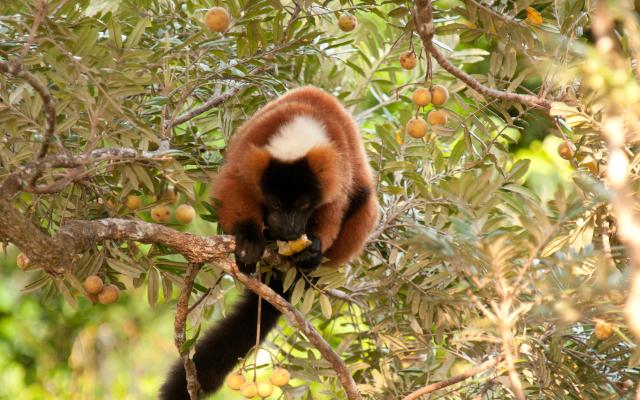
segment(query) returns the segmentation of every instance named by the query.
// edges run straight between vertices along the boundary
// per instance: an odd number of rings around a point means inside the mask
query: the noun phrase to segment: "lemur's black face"
[[[265,200],[265,222],[271,234],[275,239],[288,241],[297,239],[306,232],[307,225],[309,218],[320,202],[321,194],[319,183],[308,164],[307,160],[304,158],[294,162],[287,163],[272,159],[265,171],[261,182]]]

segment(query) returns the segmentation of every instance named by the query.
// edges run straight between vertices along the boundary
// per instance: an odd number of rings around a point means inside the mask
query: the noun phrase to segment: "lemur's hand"
[[[246,274],[250,274],[255,272],[257,263],[260,259],[265,249],[265,240],[260,227],[252,221],[247,221],[236,225],[233,230],[235,238],[235,255],[236,263],[240,271]]]
[[[302,269],[309,270],[317,268],[321,263],[323,258],[321,241],[317,238],[312,235],[307,235],[311,241],[311,245],[310,245],[300,252],[296,253],[291,256],[291,260],[294,265]]]

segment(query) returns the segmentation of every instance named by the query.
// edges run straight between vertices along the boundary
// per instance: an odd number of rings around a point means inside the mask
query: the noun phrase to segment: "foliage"
[[[294,2],[229,0],[219,2],[232,13],[232,27],[223,34],[205,31],[201,20],[210,2],[162,0],[49,1],[33,47],[20,63],[47,85],[56,102],[57,124],[53,152],[79,153],[100,148],[164,149],[162,159],[105,161],[83,169],[61,190],[46,194],[22,193],[14,205],[45,231],[55,233],[64,220],[115,217],[150,219],[150,208],[168,202],[163,193],[176,190],[179,202],[195,205],[202,219],[187,228],[171,219],[172,228],[214,235],[216,217],[207,203],[206,192],[235,128],[269,99],[294,87],[310,83],[327,89],[343,101],[361,125],[373,169],[377,172],[383,218],[362,258],[337,270],[320,269],[312,274],[320,278],[315,286],[293,269],[284,283],[293,289],[292,303],[307,315],[342,356],[366,398],[397,399],[430,382],[441,380],[512,348],[525,392],[533,398],[620,398],[631,394],[626,380],[638,381],[640,353],[629,335],[621,311],[626,289],[627,259],[615,235],[615,221],[608,208],[609,194],[600,174],[605,170],[606,146],[600,134],[598,109],[615,89],[640,98],[636,76],[617,77],[589,51],[590,3],[581,0],[497,2],[443,0],[434,3],[437,45],[447,53],[447,58],[490,87],[557,98],[550,114],[515,103],[484,97],[435,66],[432,82],[447,85],[452,99],[445,105],[450,121],[445,127],[434,127],[424,139],[408,138],[402,128],[414,114],[426,114],[433,106],[418,110],[411,105],[410,90],[424,84],[427,63],[406,1],[304,1],[297,12]],[[187,263],[164,246],[108,242],[89,251],[62,280],[36,270],[23,292],[36,292],[43,305],[57,304],[61,296],[75,309],[44,324],[62,324],[75,336],[84,321],[91,325],[96,313],[81,296],[80,281],[96,272],[126,291],[145,290],[149,306],[173,302]],[[0,75],[0,179],[35,157],[43,140],[43,102],[24,81]],[[334,371],[296,331],[282,323],[265,347],[293,372],[294,383],[285,389],[286,398],[344,398]],[[7,1],[0,19],[0,60],[11,61],[20,55],[36,15],[39,1]],[[236,289],[214,264],[199,273],[193,297],[207,296],[190,318],[192,336],[211,311],[225,312],[225,295]],[[512,398],[513,386],[502,367],[445,391],[444,398]],[[511,151],[535,135],[550,143],[569,140],[598,164],[594,174],[577,158],[568,163],[552,152],[537,151],[537,142],[516,156]],[[238,89],[238,93],[206,113],[173,126],[173,121],[213,97]],[[421,55],[419,68],[405,72],[398,63],[399,54],[411,48]],[[358,17],[358,29],[343,34],[335,22],[342,11]],[[592,335],[598,319],[614,324],[614,335],[601,342]],[[565,169],[539,180],[541,167],[529,172],[529,156],[549,170]],[[142,195],[143,208],[133,212],[124,205],[128,195]],[[63,170],[51,170],[40,180],[48,185],[64,178]],[[154,310],[135,311],[141,326],[153,323]],[[526,20],[529,5],[540,13],[542,25]],[[60,364],[71,353],[68,344],[56,355]],[[173,349],[162,352],[168,364],[175,356]],[[634,166],[638,165],[637,147],[631,146]],[[263,352],[258,363],[270,363]],[[336,297],[333,288],[349,296]],[[129,342],[132,352],[139,342]]]

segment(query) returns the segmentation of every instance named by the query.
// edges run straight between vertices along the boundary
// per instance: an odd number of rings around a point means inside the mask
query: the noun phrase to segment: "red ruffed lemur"
[[[212,198],[224,231],[235,236],[235,261],[242,272],[252,274],[265,249],[265,239],[292,241],[306,233],[312,244],[290,257],[292,265],[307,270],[315,268],[326,258],[325,265],[337,266],[350,260],[361,251],[378,217],[378,206],[373,177],[355,121],[336,98],[315,87],[304,87],[291,91],[266,105],[240,127],[232,139],[226,154],[226,161],[214,183]],[[196,345],[194,360],[203,394],[215,392],[236,364],[255,344],[258,296],[248,291],[232,313],[206,333]],[[161,400],[189,400],[184,369],[181,362],[175,365],[161,391]],[[261,341],[277,322],[280,313],[268,303],[263,303],[261,319]],[[284,295],[281,281],[271,278],[270,287]]]

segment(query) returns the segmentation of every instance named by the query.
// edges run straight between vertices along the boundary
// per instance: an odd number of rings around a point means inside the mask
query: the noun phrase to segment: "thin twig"
[[[22,61],[27,55],[35,39],[37,32],[46,12],[47,4],[45,0],[40,0],[37,8],[37,12],[35,13],[33,22],[29,32],[29,36],[22,49],[20,56],[14,60],[12,60],[12,64],[16,65],[20,65]]]
[[[415,400],[422,396],[429,394],[433,392],[458,383],[470,378],[495,366],[498,362],[498,358],[494,358],[479,365],[471,368],[458,375],[452,377],[448,379],[428,385],[411,393],[403,398],[403,400]]]
[[[491,88],[482,84],[470,75],[454,66],[434,45],[432,41],[435,31],[431,4],[431,0],[417,0],[414,7],[412,8],[412,12],[417,31],[423,42],[423,45],[427,54],[431,54],[441,67],[459,79],[472,89],[483,95],[513,102],[517,102],[528,106],[546,109],[550,109],[552,101],[537,96],[503,91]]]
[[[197,275],[203,264],[189,263],[184,279],[184,283],[181,289],[180,295],[178,299],[174,325],[174,341],[182,359],[186,374],[187,388],[191,400],[197,400],[199,395],[200,387],[197,377],[197,373],[195,364],[191,358],[189,348],[183,349],[186,338],[186,322],[188,314],[189,299]]]

